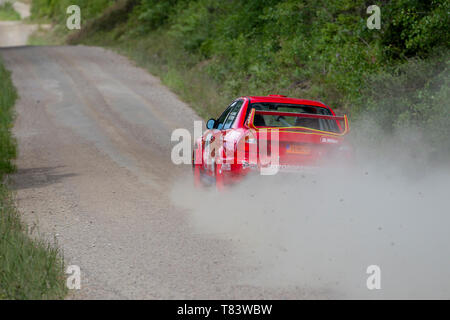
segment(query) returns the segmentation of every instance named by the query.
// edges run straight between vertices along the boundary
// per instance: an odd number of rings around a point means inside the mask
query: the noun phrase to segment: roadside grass
[[[27,44],[33,46],[39,46],[60,45],[64,45],[65,37],[64,31],[62,31],[60,26],[56,26],[48,28],[49,29],[45,28],[41,25],[39,25],[38,29],[30,35],[27,41]],[[35,21],[30,21],[33,23]]]
[[[2,5],[0,5],[0,21],[7,21],[20,20],[21,18],[18,12],[15,11],[12,4],[10,2],[6,2]]]
[[[12,162],[16,155],[16,142],[11,133],[14,117],[13,107],[17,97],[17,93],[11,81],[10,74],[3,66],[0,59],[0,299],[60,299],[66,295],[64,264],[61,253],[55,243],[51,243],[35,236],[32,232],[20,219],[20,215],[15,206],[14,196],[7,186],[5,175],[14,172],[15,167]]]
[[[12,194],[2,183],[0,186],[0,299],[58,299],[63,298],[66,294],[66,290],[64,276],[64,264],[59,250],[56,245],[50,243],[43,240],[32,238],[31,231],[21,222],[19,214],[14,205],[14,200]]]
[[[16,169],[12,161],[16,156],[16,142],[12,135],[11,131],[13,124],[14,117],[13,108],[15,102],[17,98],[17,94],[10,78],[10,73],[3,67],[1,59],[0,62],[0,179],[5,174],[11,173]]]

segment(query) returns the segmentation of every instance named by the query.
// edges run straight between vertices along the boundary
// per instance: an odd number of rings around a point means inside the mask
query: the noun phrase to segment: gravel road
[[[177,167],[170,160],[172,130],[176,128],[192,129],[194,120],[198,119],[194,112],[152,76],[131,64],[126,58],[101,48],[77,46],[73,47],[21,47],[0,49],[7,68],[13,71],[13,80],[21,96],[16,107],[18,116],[14,130],[19,143],[18,173],[14,176],[19,208],[28,222],[36,222],[41,233],[56,238],[63,249],[68,264],[80,265],[82,274],[82,289],[71,293],[70,297],[75,299],[100,298],[104,299],[217,298],[305,298],[304,292],[295,288],[268,288],[246,285],[243,281],[251,268],[258,268],[240,260],[236,244],[218,237],[196,233],[189,224],[190,212],[174,205],[169,194],[173,184],[191,170],[189,166]]]
[[[32,33],[38,29],[37,25],[28,24],[24,24],[19,21],[0,21],[0,47],[5,47],[18,46],[22,45],[26,43],[28,38]]]
[[[20,46],[26,44],[28,38],[32,33],[38,29],[38,26],[33,24],[25,24],[20,21],[0,21],[0,47]],[[14,8],[20,15],[22,19],[26,18],[30,16],[30,5],[21,2],[15,1],[16,2],[8,1],[13,3]],[[7,0],[0,0],[0,5],[4,4]]]

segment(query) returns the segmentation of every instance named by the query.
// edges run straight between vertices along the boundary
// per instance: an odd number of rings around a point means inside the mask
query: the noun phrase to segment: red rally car
[[[303,172],[309,169],[319,168],[339,159],[349,159],[351,155],[351,149],[344,139],[349,130],[347,116],[336,116],[331,108],[317,101],[290,98],[280,95],[270,95],[268,96],[257,96],[241,97],[235,100],[229,105],[218,119],[209,119],[206,125],[207,130],[195,143],[192,160],[195,182],[196,186],[215,185],[220,189],[224,186],[240,180],[245,176],[251,173],[258,173],[264,175],[269,175],[281,172]]]

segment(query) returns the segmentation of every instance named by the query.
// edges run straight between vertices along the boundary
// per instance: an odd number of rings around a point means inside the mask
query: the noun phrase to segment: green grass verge
[[[17,97],[16,91],[11,81],[10,74],[4,67],[0,59],[0,299],[54,299],[63,298],[66,294],[64,267],[62,256],[56,245],[32,236],[31,232],[21,220],[18,212],[14,204],[14,197],[3,181],[5,174],[12,173],[15,169],[12,161],[16,155],[16,143],[11,132],[14,116],[13,107]]]
[[[20,20],[21,18],[18,12],[15,11],[11,3],[9,2],[7,2],[2,5],[0,5],[0,21]]]
[[[64,41],[66,35],[63,30],[63,27],[57,26],[50,29],[52,30],[44,29],[40,25],[38,29],[30,35],[27,41],[27,44],[33,46],[42,46],[64,45]]]

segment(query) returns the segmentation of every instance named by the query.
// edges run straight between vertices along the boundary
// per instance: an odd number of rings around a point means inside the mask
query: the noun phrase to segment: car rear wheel
[[[199,165],[193,165],[194,184],[194,186],[197,188],[203,187],[202,178],[202,174],[201,169]]]
[[[192,163],[193,169],[194,185],[196,188],[209,187],[214,187],[218,190],[223,190],[224,186],[224,177],[221,164],[217,164],[214,158],[212,159],[212,163],[210,168],[213,170],[210,174],[206,173],[203,167],[203,165],[199,165],[194,163],[194,154],[193,156],[193,165]]]

